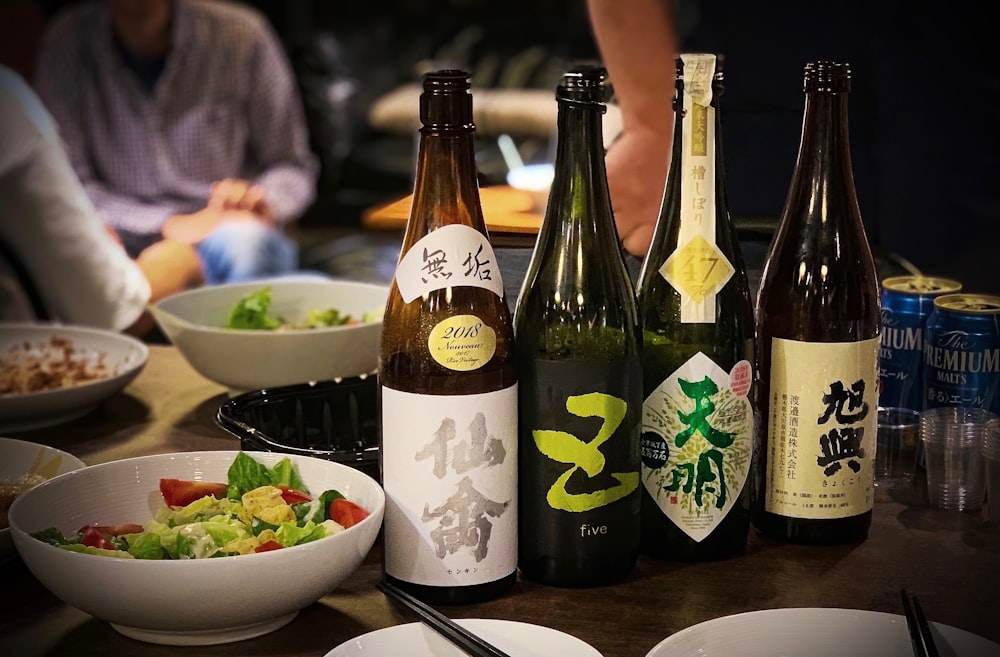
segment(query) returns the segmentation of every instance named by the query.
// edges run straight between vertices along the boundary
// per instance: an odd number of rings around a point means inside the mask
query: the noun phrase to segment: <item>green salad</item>
[[[146,524],[86,525],[73,536],[66,536],[55,527],[32,533],[35,538],[67,550],[111,557],[146,559],[189,559],[219,557],[270,551],[314,541],[339,532],[363,520],[370,513],[332,488],[313,498],[287,456],[270,468],[240,451],[227,472],[227,482],[208,482],[163,478],[158,486],[165,503]]]
[[[225,328],[238,329],[275,330],[288,329],[311,329],[346,325],[372,321],[377,317],[377,313],[365,313],[359,320],[334,308],[322,309],[311,309],[303,321],[293,322],[272,314],[270,308],[272,300],[271,288],[266,287],[242,297],[231,312]]]

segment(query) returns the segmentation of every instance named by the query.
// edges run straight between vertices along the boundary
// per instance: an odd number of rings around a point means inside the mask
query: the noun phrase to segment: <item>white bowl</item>
[[[13,347],[27,344],[45,346],[53,337],[72,341],[76,356],[92,362],[101,354],[112,375],[108,377],[61,388],[28,393],[0,395],[0,432],[24,431],[64,423],[88,413],[104,400],[121,391],[141,372],[148,360],[149,348],[141,341],[133,337],[113,331],[80,326],[45,323],[2,323],[0,327],[0,354],[7,354]]]
[[[360,566],[379,533],[386,499],[380,486],[370,477],[350,467],[326,460],[283,454],[247,452],[256,459],[270,466],[287,456],[294,462],[304,483],[315,496],[332,487],[371,512],[363,521],[341,532],[310,543],[262,553],[217,558],[162,561],[112,558],[63,550],[28,535],[53,526],[70,535],[86,524],[145,523],[163,503],[158,487],[161,477],[226,482],[228,469],[238,452],[228,451],[176,453],[139,457],[90,466],[40,484],[15,500],[9,518],[15,546],[27,567],[44,586],[65,602],[109,623],[121,634],[147,642],[175,645],[208,645],[246,639],[272,631],[291,621],[300,610],[331,592]]]
[[[525,191],[532,197],[532,210],[539,213],[545,213],[549,192],[554,175],[554,165],[549,163],[526,165],[512,169],[507,173],[507,182],[511,187]]]
[[[852,609],[826,608],[783,608],[756,611],[717,618],[688,627],[666,638],[651,649],[645,657],[773,657],[777,655],[794,655],[798,657],[841,657],[847,655],[891,657],[906,657],[914,654],[904,616],[895,614]],[[938,623],[931,623],[941,655],[960,657],[980,657],[1000,654],[1000,646],[982,637],[960,629]]]
[[[64,473],[86,467],[85,463],[73,455],[58,449],[37,443],[8,438],[0,438],[0,480],[12,482],[24,475],[31,474],[51,478]],[[0,563],[4,562],[16,555],[10,531],[7,527],[0,529]]]
[[[387,286],[349,281],[317,279],[282,279],[201,287],[167,297],[152,305],[151,311],[162,330],[194,369],[207,378],[228,388],[231,395],[269,387],[336,379],[374,372],[377,366],[382,323],[380,317],[388,295]],[[231,312],[242,297],[265,287],[271,288],[272,313],[289,321],[303,321],[310,310],[334,308],[359,319],[366,313],[378,313],[378,321],[335,327],[280,331],[225,328]]]

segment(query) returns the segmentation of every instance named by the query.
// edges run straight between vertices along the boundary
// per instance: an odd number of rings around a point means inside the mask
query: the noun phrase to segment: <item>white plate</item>
[[[904,616],[880,612],[831,608],[789,608],[757,611],[718,618],[686,628],[663,640],[647,653],[646,657],[825,657],[841,657],[849,655],[880,657],[912,657],[913,653]],[[941,657],[983,657],[1000,654],[1000,645],[972,633],[939,623],[932,624]]]
[[[0,438],[0,480],[13,481],[26,474],[31,473],[51,477],[85,467],[85,463],[71,454],[42,444],[8,438]],[[10,528],[0,529],[0,564],[12,558],[16,552],[11,535]]]
[[[60,424],[84,415],[104,400],[120,391],[137,376],[148,360],[148,347],[136,338],[116,332],[86,327],[48,324],[13,323],[0,325],[0,354],[6,354],[14,345],[26,342],[37,344],[47,343],[51,337],[56,336],[72,340],[74,347],[86,353],[103,352],[106,356],[105,361],[115,374],[109,378],[85,383],[70,387],[33,393],[0,396],[0,432],[22,431]]]
[[[493,619],[458,619],[458,623],[513,657],[601,657],[600,653],[590,645],[577,638],[550,628],[521,622]],[[410,623],[382,629],[362,635],[341,644],[328,653],[324,657],[366,657],[398,655],[409,657],[467,657],[467,654],[432,629],[420,623]]]

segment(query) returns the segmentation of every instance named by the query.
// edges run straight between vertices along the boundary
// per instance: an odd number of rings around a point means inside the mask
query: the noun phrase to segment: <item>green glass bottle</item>
[[[639,524],[639,425],[642,397],[639,358],[640,343],[634,292],[620,249],[607,185],[602,134],[602,120],[608,93],[606,70],[597,65],[578,66],[565,74],[556,92],[558,108],[555,171],[548,204],[515,310],[515,356],[519,377],[519,568],[525,577],[555,586],[591,586],[619,580],[633,568],[638,554]]]
[[[744,547],[750,527],[750,473],[753,451],[754,316],[746,272],[726,196],[719,102],[724,87],[721,55],[691,53],[677,58],[674,134],[670,166],[661,209],[650,248],[639,275],[638,301],[643,341],[643,379],[641,552],[655,557],[679,560],[708,560],[728,557]]]
[[[851,74],[848,64],[822,61],[806,64],[804,75],[805,104],[798,157],[779,225],[768,252],[756,305],[760,378],[757,406],[761,417],[757,441],[761,448],[754,476],[753,526],[767,536],[796,543],[823,544],[861,541],[867,537],[872,517],[878,393],[878,356],[881,326],[879,286],[856,195],[850,154],[848,108]]]

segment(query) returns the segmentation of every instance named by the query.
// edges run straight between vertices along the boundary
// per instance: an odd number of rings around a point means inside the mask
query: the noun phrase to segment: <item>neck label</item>
[[[714,55],[681,55],[684,62],[684,112],[682,133],[680,225],[677,248],[658,271],[681,295],[681,323],[715,323],[715,297],[736,271],[716,245],[715,110],[711,105],[716,59]]]
[[[397,267],[396,280],[403,301],[408,303],[421,296],[433,291],[450,287],[465,286],[480,287],[491,291],[499,297],[503,296],[503,285],[500,270],[492,247],[487,237],[476,229],[463,224],[452,224],[434,230],[415,243],[401,259]]]

